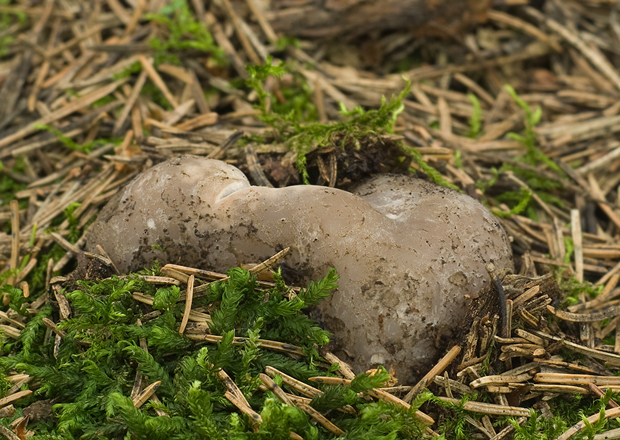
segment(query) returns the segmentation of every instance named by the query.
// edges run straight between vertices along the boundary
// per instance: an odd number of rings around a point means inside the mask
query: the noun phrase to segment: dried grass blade
[[[273,378],[276,374],[282,377],[282,381],[287,385],[295,390],[301,394],[306,396],[310,398],[323,394],[323,392],[313,387],[295,379],[271,366],[267,366],[265,370],[268,375]]]
[[[10,395],[4,398],[0,399],[0,408],[5,406],[22,398],[30,395],[34,392],[31,390],[23,390]]]
[[[416,395],[420,393],[424,389],[425,389],[435,376],[442,374],[443,372],[448,366],[461,352],[461,347],[457,345],[451,348],[446,355],[442,357],[426,375],[411,389],[403,399],[405,402],[410,403]]]
[[[129,78],[123,78],[77,99],[72,102],[48,115],[37,120],[29,124],[10,135],[0,140],[0,155],[2,155],[2,148],[6,147],[12,143],[23,138],[37,130],[36,126],[42,124],[48,124],[69,115],[74,112],[79,110],[110,94],[120,86],[126,82]]]
[[[161,381],[156,381],[145,388],[138,396],[133,399],[133,403],[135,408],[140,408],[157,390],[161,384]]]
[[[463,404],[463,409],[474,412],[492,415],[509,416],[517,416],[530,417],[530,410],[526,408],[483,403],[481,402],[468,401]],[[457,399],[452,399],[440,396],[439,399],[458,405],[461,402]]]
[[[184,312],[182,318],[179,330],[178,330],[180,334],[183,334],[187,325],[192,306],[194,285],[194,275],[190,275],[187,284],[187,292],[186,296]]]
[[[584,374],[549,373],[540,372],[534,376],[534,381],[542,383],[569,384],[573,385],[576,384],[582,385],[593,384],[599,386],[620,386],[620,377],[612,376],[599,376]]]
[[[275,383],[272,378],[263,373],[259,373],[259,378],[267,388],[271,391],[284,403],[290,406],[294,406],[292,402],[288,397],[284,390]]]
[[[584,430],[588,425],[594,423],[600,419],[601,414],[597,413],[586,419],[588,423],[587,425],[585,421],[581,421],[574,425],[557,438],[555,440],[567,440],[576,434]],[[615,408],[604,411],[603,419],[616,418],[620,416],[620,408]]]
[[[152,60],[147,58],[143,55],[139,55],[138,58],[143,68],[151,80],[159,90],[163,93],[165,97],[172,106],[172,107],[177,108],[179,105],[175,97],[171,93],[165,83],[161,78],[154,68],[152,64]]]
[[[346,433],[339,428],[320,413],[309,405],[305,403],[301,402],[297,402],[296,406],[305,412],[313,419],[335,435],[341,436]]]
[[[573,322],[579,322],[583,323],[588,322],[595,322],[614,317],[619,313],[620,308],[617,306],[611,306],[597,312],[585,313],[576,313],[566,312],[562,310],[559,310],[550,305],[546,307],[550,313],[563,320]]]

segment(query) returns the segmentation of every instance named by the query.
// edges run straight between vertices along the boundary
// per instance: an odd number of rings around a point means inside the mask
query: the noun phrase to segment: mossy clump
[[[78,281],[79,290],[58,293],[66,297],[71,307],[71,317],[59,321],[57,308],[52,304],[41,306],[33,316],[26,311],[40,294],[25,298],[18,287],[11,290],[9,307],[22,311],[27,318],[18,340],[4,339],[0,361],[2,377],[24,372],[33,378],[22,387],[35,392],[18,402],[15,416],[1,420],[6,424],[31,411],[32,405],[48,405],[48,416],[31,421],[27,428],[34,432],[34,439],[54,438],[113,439],[127,438],[150,439],[218,439],[289,438],[292,431],[308,439],[332,438],[328,431],[311,423],[309,416],[299,408],[285,405],[270,391],[262,391],[259,376],[268,365],[306,383],[310,377],[332,375],[333,367],[321,361],[318,349],[329,342],[329,334],[303,313],[304,309],[321,301],[336,287],[337,275],[333,270],[323,279],[296,291],[287,286],[278,273],[274,274],[275,282],[270,288],[260,284],[254,275],[239,267],[228,271],[229,279],[211,284],[204,295],[193,298],[193,309],[208,311],[212,322],[202,322],[202,333],[214,336],[219,342],[209,345],[194,328],[178,333],[185,306],[178,286],[156,286],[135,275],[92,281]],[[391,377],[383,369],[373,376],[361,374],[347,386],[321,386],[326,393],[310,402],[319,412],[354,404],[360,416],[336,412],[331,419],[360,438],[418,438],[424,428],[415,418],[415,409],[408,411],[389,404],[363,400],[358,393],[383,385]],[[221,377],[221,370],[227,373],[263,421],[259,425],[237,410],[226,396],[227,389]],[[137,409],[131,392],[139,379],[143,387],[158,381],[156,397]],[[263,348],[261,340],[279,340],[284,347],[297,347],[293,356]],[[137,296],[151,299],[152,305],[136,301]],[[49,332],[50,320],[58,322],[54,333]],[[5,394],[10,385],[4,379],[0,387]],[[283,384],[276,374],[276,383]]]
[[[365,109],[358,106],[350,111],[340,102],[340,120],[324,123],[318,121],[318,113],[311,99],[311,94],[306,81],[297,81],[298,92],[295,100],[288,100],[294,105],[284,106],[278,105],[276,97],[266,89],[265,82],[270,76],[281,77],[290,71],[283,62],[275,64],[269,56],[265,65],[248,66],[250,78],[246,80],[247,85],[255,91],[257,98],[256,108],[261,112],[259,118],[273,129],[272,134],[276,142],[282,142],[296,154],[296,165],[304,183],[309,183],[309,174],[307,168],[307,155],[314,151],[334,148],[341,152],[349,148],[356,150],[367,149],[369,145],[378,145],[377,150],[387,150],[390,146],[382,145],[388,143],[392,145],[397,160],[411,159],[436,183],[456,189],[456,187],[445,180],[440,173],[425,162],[416,148],[406,146],[401,142],[387,142],[382,136],[392,134],[396,118],[404,109],[403,101],[410,91],[411,84],[406,80],[402,91],[388,100],[383,95],[380,107],[376,109]]]

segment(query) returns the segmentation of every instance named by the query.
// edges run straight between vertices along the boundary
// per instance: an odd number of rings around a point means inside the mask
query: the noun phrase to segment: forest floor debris
[[[0,316],[3,339],[4,395],[0,401],[4,437],[25,439],[33,432],[44,439],[47,431],[115,437],[123,430],[156,435],[139,429],[167,426],[156,434],[169,436],[190,423],[177,414],[197,408],[227,409],[231,432],[274,432],[286,426],[285,436],[385,435],[389,430],[404,438],[417,438],[420,427],[407,409],[409,404],[437,422],[427,428],[448,438],[573,438],[617,431],[620,349],[618,296],[620,292],[620,141],[619,21],[616,3],[610,0],[504,1],[485,13],[486,20],[454,40],[415,36],[406,30],[382,31],[350,40],[291,39],[275,33],[269,20],[305,2],[266,12],[258,1],[170,2],[138,0],[0,1],[0,201],[0,277],[6,305]],[[498,309],[483,304],[466,336],[419,385],[385,385],[389,375],[384,371],[354,379],[343,364],[338,371],[327,366],[337,361],[326,351],[327,365],[299,362],[296,381],[302,389],[336,372],[342,377],[338,385],[317,384],[328,397],[318,403],[263,365],[250,379],[235,374],[237,389],[218,376],[200,376],[220,391],[212,396],[196,382],[180,384],[148,351],[147,338],[159,341],[159,361],[167,358],[176,323],[186,325],[174,340],[183,348],[208,329],[212,310],[200,309],[206,268],[163,268],[158,278],[109,279],[102,284],[123,293],[108,303],[60,288],[80,285],[69,274],[83,258],[79,280],[98,280],[114,273],[113,264],[104,253],[85,256],[80,251],[84,232],[102,207],[122,185],[142,170],[167,158],[188,153],[222,159],[243,169],[256,184],[282,186],[305,182],[342,187],[377,172],[414,172],[458,188],[487,204],[499,217],[514,242],[518,273],[509,275],[490,268],[494,292],[506,299]],[[26,362],[49,348],[49,360],[91,352],[93,342],[111,341],[115,327],[91,321],[79,337],[77,312],[94,306],[110,319],[120,303],[143,314],[143,331],[135,320],[117,327],[132,332],[137,344],[106,352],[115,359],[133,359],[122,366],[131,378],[79,361],[80,373]],[[85,371],[98,376],[107,393],[100,411],[111,418],[107,433],[74,415],[85,408],[62,397],[50,375],[67,373],[78,383]],[[246,359],[275,359],[264,353],[277,349],[298,357],[300,348],[283,341],[264,342],[257,358],[258,337],[235,341],[222,334],[208,342]],[[197,363],[216,362],[205,354],[180,360],[178,380],[198,377]],[[254,391],[264,388],[278,397],[266,399],[259,415],[244,383]],[[195,413],[191,422],[212,433],[213,421]],[[184,385],[183,408],[174,408],[173,389]],[[286,407],[291,403],[325,428],[318,428]],[[191,307],[170,300],[175,287]],[[225,356],[209,344],[207,350],[225,365]],[[122,393],[125,379],[133,382],[131,397]],[[137,283],[147,291],[122,290]],[[147,321],[164,319],[170,320],[158,327]],[[285,362],[294,371],[294,356]]]

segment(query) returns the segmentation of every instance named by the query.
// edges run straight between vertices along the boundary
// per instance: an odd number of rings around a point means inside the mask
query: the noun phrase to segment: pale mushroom
[[[358,372],[379,364],[395,367],[397,377],[406,382],[420,376],[440,355],[436,342],[441,337],[450,337],[468,314],[468,296],[478,294],[489,280],[484,266],[491,262],[498,268],[512,268],[511,245],[497,219],[481,204],[468,196],[409,176],[382,175],[374,178],[354,189],[352,193],[337,189],[306,185],[278,189],[252,186],[240,170],[223,162],[197,157],[184,157],[166,161],[142,173],[117,194],[102,211],[88,234],[86,249],[91,251],[99,243],[121,271],[141,269],[157,259],[161,264],[174,263],[221,271],[243,263],[260,262],[289,245],[292,249],[283,261],[285,272],[293,275],[294,281],[303,283],[323,277],[330,267],[335,267],[340,277],[338,290],[319,306],[322,321],[334,335],[335,342]]]

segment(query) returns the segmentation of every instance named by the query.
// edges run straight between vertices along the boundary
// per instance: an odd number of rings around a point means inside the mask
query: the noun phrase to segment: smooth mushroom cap
[[[477,201],[465,195],[407,176],[378,176],[354,189],[355,194],[332,188],[312,186],[296,186],[278,189],[251,186],[239,170],[223,162],[196,157],[171,159],[147,170],[118,193],[103,210],[87,237],[87,250],[101,244],[122,271],[141,269],[157,259],[162,263],[175,263],[222,271],[236,265],[261,261],[288,245],[293,249],[283,261],[285,272],[301,283],[323,277],[331,266],[340,274],[339,289],[319,306],[323,322],[334,334],[336,343],[351,355],[351,364],[360,371],[377,364],[393,365],[400,380],[410,381],[434,362],[438,354],[435,342],[439,336],[450,336],[466,316],[468,309],[466,295],[477,294],[488,280],[484,266],[492,261],[497,268],[512,267],[510,244],[497,219]]]

